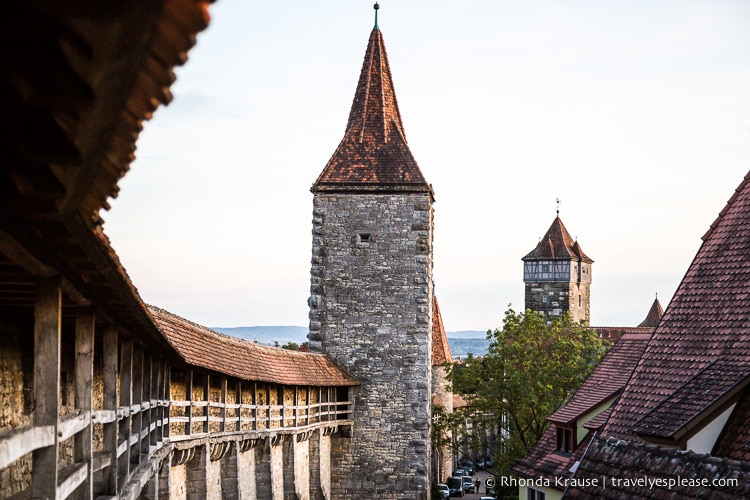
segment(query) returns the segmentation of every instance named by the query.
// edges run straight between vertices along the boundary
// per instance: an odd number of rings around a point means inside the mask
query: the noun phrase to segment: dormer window
[[[575,448],[575,442],[573,438],[573,430],[568,428],[557,427],[556,444],[556,450],[558,453],[569,454],[573,452]]]

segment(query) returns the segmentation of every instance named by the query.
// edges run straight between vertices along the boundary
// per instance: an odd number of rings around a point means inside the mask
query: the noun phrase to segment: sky
[[[532,250],[554,220],[558,206],[563,223],[592,260],[591,324],[597,326],[635,326],[644,319],[656,295],[665,308],[701,244],[701,239],[750,168],[750,2],[717,0],[402,1],[381,0],[379,18],[409,147],[435,193],[434,282],[447,331],[500,328],[507,307],[523,311],[522,257]],[[139,138],[135,160],[110,211],[103,213],[105,231],[143,300],[207,326],[307,325],[312,218],[311,186],[342,139],[374,17],[371,0],[273,1],[219,0],[210,7],[212,22],[177,73],[172,104],[157,111]]]

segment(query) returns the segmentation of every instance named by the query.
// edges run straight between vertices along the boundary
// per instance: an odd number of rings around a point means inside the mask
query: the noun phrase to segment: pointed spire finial
[[[378,11],[380,7],[378,3],[376,2],[373,7],[375,11],[375,22],[374,29],[378,30],[379,29],[378,22]]]
[[[560,205],[561,201],[559,198],[556,198],[556,202],[557,206],[556,213],[559,218],[560,209]]]

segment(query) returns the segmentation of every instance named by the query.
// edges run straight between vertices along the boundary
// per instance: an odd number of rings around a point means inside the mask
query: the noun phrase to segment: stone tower
[[[343,139],[311,189],[314,196],[309,339],[310,351],[328,354],[363,383],[354,396],[354,424],[351,436],[333,440],[332,498],[428,499],[429,490],[432,354],[432,295],[433,194],[409,149],[397,103],[382,34],[378,28],[376,16]]]
[[[590,287],[592,279],[591,273],[593,260],[584,253],[577,241],[573,240],[558,215],[535,249],[524,257],[525,309],[542,313],[548,317],[558,316],[568,311],[574,321],[583,321],[588,323],[590,319]]]

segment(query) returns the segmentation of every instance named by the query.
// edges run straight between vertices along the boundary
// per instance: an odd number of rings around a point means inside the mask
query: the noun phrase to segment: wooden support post
[[[252,430],[258,430],[258,420],[257,397],[257,382],[253,382],[252,392],[251,399],[251,403],[253,407],[252,414]]]
[[[242,431],[242,388],[241,381],[237,379],[236,384],[236,401],[239,405],[237,409],[236,416],[237,420],[236,425],[236,431]]]
[[[33,426],[54,426],[54,444],[33,451],[33,469],[31,481],[31,498],[56,498],[58,478],[58,434],[57,430],[59,414],[61,323],[62,298],[60,277],[53,277],[37,281],[34,314],[34,396],[35,406],[33,414]]]
[[[152,408],[152,413],[151,417],[153,422],[155,422],[155,427],[154,431],[151,435],[151,445],[158,445],[162,440],[163,433],[162,429],[163,421],[163,408],[162,404],[165,398],[163,380],[164,382],[164,367],[166,362],[163,358],[159,358],[156,362],[156,366],[153,370],[152,399],[152,403],[155,401],[156,406]]]
[[[267,383],[266,386],[266,396],[267,418],[267,424],[266,429],[270,429],[272,425],[272,420],[271,401],[270,396],[271,392],[269,383]]]
[[[210,406],[209,408],[210,400],[209,394],[210,392],[210,374],[206,373],[205,375],[203,391],[204,391],[204,398],[203,398],[206,403],[204,411],[205,419],[203,423],[203,432],[208,434],[209,430],[209,426]]]
[[[144,349],[144,366],[143,387],[142,402],[148,406],[145,410],[143,404],[141,409],[142,419],[142,429],[146,431],[146,435],[141,442],[141,455],[143,458],[150,456],[150,447],[152,443],[152,433],[156,430],[151,428],[152,419],[155,415],[155,409],[151,406],[154,401],[152,391],[153,385],[153,355],[146,354]]]
[[[306,407],[307,405],[306,414],[306,425],[310,425],[311,421],[310,422],[311,414],[311,390],[310,386],[306,386]]]
[[[137,407],[137,413],[132,414],[131,431],[132,446],[130,449],[130,460],[131,464],[136,464],[140,463],[141,444],[141,433],[143,421],[143,411],[142,407],[144,383],[144,350],[140,347],[134,348],[132,386],[132,400],[131,405]]]
[[[220,424],[220,432],[226,432],[227,412],[226,408],[227,402],[227,380],[226,376],[222,376],[221,381],[221,401],[222,405],[221,412],[221,416],[222,420]]]
[[[168,405],[172,401],[171,386],[171,366],[167,360],[164,361],[164,398]],[[171,413],[170,406],[163,406],[163,438],[168,438],[170,434],[170,419]]]
[[[78,310],[76,319],[75,336],[76,353],[75,358],[75,408],[82,413],[91,415],[92,405],[93,364],[95,316],[91,309]],[[74,462],[86,464],[86,478],[77,491],[78,498],[91,499],[93,495],[92,443],[93,437],[91,418],[88,425],[74,437]]]
[[[118,340],[117,329],[113,326],[109,326],[103,331],[103,410],[117,412],[118,400],[118,385],[117,381],[118,373]],[[117,440],[118,420],[103,425],[103,449],[110,454],[110,465],[103,475],[103,494],[107,496],[118,496],[119,491],[117,481],[118,467]]]
[[[318,404],[317,421],[320,422],[324,421],[324,405],[323,407],[324,402],[323,398],[324,396],[324,392],[322,387],[318,387]]]
[[[194,375],[192,369],[186,370],[185,383],[186,399],[188,403],[186,407],[187,419],[185,426],[185,435],[190,435],[192,432],[192,426],[193,408],[192,404],[193,398],[193,383]]]
[[[293,406],[294,404],[293,413],[293,425],[295,428],[298,427],[298,414],[299,396],[298,387],[296,384],[294,387]]]
[[[130,408],[132,404],[133,390],[132,378],[133,372],[133,342],[131,338],[122,339],[120,354],[120,407],[123,411],[124,415],[120,423],[119,431],[118,454],[120,458],[118,463],[119,467],[118,474],[118,487],[123,485],[130,471],[130,457],[131,417]],[[120,450],[121,446],[125,450]]]

